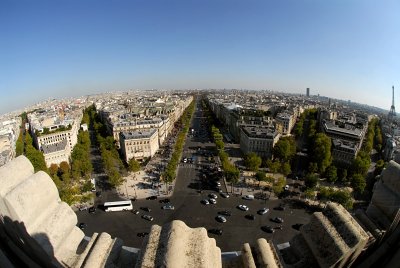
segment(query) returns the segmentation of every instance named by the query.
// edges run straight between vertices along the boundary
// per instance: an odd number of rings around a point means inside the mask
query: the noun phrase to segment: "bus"
[[[133,209],[132,202],[131,200],[127,201],[121,201],[105,202],[104,204],[104,208],[106,212],[115,211],[122,211],[131,210]]]

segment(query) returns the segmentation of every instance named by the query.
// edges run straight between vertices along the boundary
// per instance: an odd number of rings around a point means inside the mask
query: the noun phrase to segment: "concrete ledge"
[[[257,240],[256,246],[257,260],[258,264],[262,267],[274,268],[278,268],[277,261],[279,264],[279,261],[275,259],[275,257],[270,245],[266,240],[267,239],[262,238]]]
[[[33,167],[29,160],[24,156],[20,156],[15,159],[9,162],[5,165],[0,168],[0,183],[1,187],[0,188],[0,210],[4,216],[11,216],[10,212],[4,203],[4,196],[22,182],[24,181],[32,175],[33,175],[34,171]]]
[[[22,222],[27,226],[34,224],[39,215],[43,213],[48,209],[49,205],[60,202],[58,191],[54,183],[49,176],[45,172],[39,171],[39,172],[29,177],[5,195],[4,200],[12,219]]]
[[[243,267],[248,268],[257,268],[251,251],[251,247],[250,247],[249,243],[245,243],[243,246],[242,251],[242,255]]]
[[[106,233],[101,233],[97,238],[89,254],[82,267],[89,268],[104,267],[106,263],[106,261],[109,255],[111,247],[112,247],[113,241],[110,235]]]

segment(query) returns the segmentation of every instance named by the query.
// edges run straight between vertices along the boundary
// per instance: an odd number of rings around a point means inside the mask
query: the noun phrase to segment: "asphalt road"
[[[210,138],[206,131],[205,120],[198,106],[192,121],[192,126],[195,130],[194,135],[188,138],[184,148],[183,157],[194,157],[194,163],[181,163],[178,168],[177,177],[174,193],[170,199],[176,210],[161,210],[162,204],[155,200],[138,200],[134,202],[134,209],[139,209],[140,213],[136,215],[130,212],[105,212],[98,208],[95,214],[90,214],[86,211],[77,211],[78,223],[83,222],[88,225],[84,230],[85,234],[90,236],[95,232],[107,232],[113,237],[118,237],[124,240],[124,245],[138,248],[142,247],[143,238],[136,235],[141,232],[149,232],[152,224],[163,225],[173,220],[183,220],[190,228],[203,227],[207,229],[218,228],[224,230],[221,236],[209,234],[210,237],[214,237],[223,252],[241,250],[242,245],[247,242],[253,243],[260,237],[271,239],[276,244],[287,242],[298,232],[291,226],[299,223],[303,224],[308,222],[311,214],[303,209],[287,204],[285,211],[280,211],[272,209],[284,202],[280,200],[244,200],[239,197],[222,198],[219,194],[216,205],[203,205],[200,201],[208,197],[208,193],[217,193],[212,190],[205,190],[204,179],[200,179],[201,171],[200,166],[212,166],[216,164],[208,161],[210,157],[199,155],[203,151],[213,153],[213,144],[209,142]],[[268,225],[274,227],[280,225],[269,220],[275,217],[280,217],[284,218],[283,230],[277,230],[272,235],[261,230],[261,226]],[[227,216],[227,223],[220,223],[215,220],[218,211],[227,210],[232,211],[232,216]],[[227,191],[219,175],[206,171],[205,180],[218,179],[222,183],[221,190]],[[259,215],[255,212],[263,207],[270,208],[269,212],[264,215]],[[249,211],[245,212],[236,208],[240,203],[249,206]],[[145,213],[154,217],[154,221],[150,222],[141,218]],[[249,220],[245,218],[246,213],[256,215],[255,220]],[[149,207],[152,211],[147,213],[139,207]],[[199,186],[203,189],[202,193],[199,192]]]

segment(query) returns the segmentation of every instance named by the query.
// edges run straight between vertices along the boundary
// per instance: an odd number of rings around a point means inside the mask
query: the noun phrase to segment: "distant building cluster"
[[[5,164],[15,157],[16,142],[19,136],[20,132],[21,118],[16,116],[15,118],[3,119],[0,123],[0,166]]]
[[[118,94],[113,96],[113,98],[98,100],[96,103],[96,108],[105,123],[108,133],[113,136],[121,150],[126,162],[133,158],[140,161],[153,156],[173,129],[175,124],[192,101],[194,96],[183,92],[179,93],[167,92],[150,92]]]
[[[234,92],[234,94],[209,94],[208,97],[211,109],[218,119],[223,122],[228,129],[232,139],[239,143],[241,149],[244,153],[255,152],[260,156],[268,158],[272,157],[272,150],[281,137],[291,135],[297,121],[301,114],[307,109],[316,108],[318,112],[318,121],[321,131],[332,139],[332,153],[333,161],[340,166],[348,167],[356,157],[361,148],[368,126],[368,122],[372,117],[364,111],[343,105],[331,104],[329,100],[318,97],[307,97],[299,95],[282,94],[260,91],[256,95],[252,92]]]

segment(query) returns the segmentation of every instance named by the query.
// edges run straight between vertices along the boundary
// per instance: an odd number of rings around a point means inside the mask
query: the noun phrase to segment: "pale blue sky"
[[[289,1],[189,0],[182,1],[166,0],[155,1],[147,0],[130,1],[126,0],[26,1],[2,0],[0,4],[0,113],[11,111],[50,97],[77,96],[113,90],[164,88],[231,88],[264,89],[304,94],[307,87],[311,88],[311,93],[363,103],[389,109],[391,104],[391,86],[396,86],[396,104],[400,107],[400,1],[341,0],[336,1],[298,0]]]

